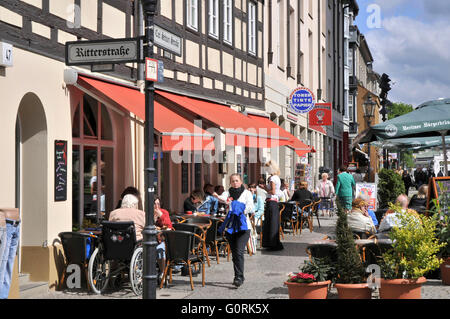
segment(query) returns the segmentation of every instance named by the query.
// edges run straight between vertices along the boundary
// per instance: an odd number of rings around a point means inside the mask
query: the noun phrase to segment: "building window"
[[[233,14],[233,1],[231,0],[224,0],[224,16],[223,20],[224,26],[224,41],[229,44],[232,44],[233,26],[232,28]]]
[[[188,27],[193,29],[198,32],[198,0],[187,0],[187,6],[186,10],[187,14],[187,25]]]
[[[105,213],[114,209],[114,155],[115,143],[113,139],[113,127],[109,112],[105,106],[90,96],[86,94],[81,97],[79,102],[75,108],[72,123],[72,130],[73,144],[72,148],[73,168],[72,186],[73,190],[72,197],[73,195],[73,225],[79,229],[83,228],[83,224],[88,220],[95,223],[99,221]]]
[[[217,39],[219,38],[219,0],[209,0],[209,35]]]
[[[354,112],[353,99],[353,95],[349,95],[348,98],[348,108],[349,112],[348,117],[349,115],[349,121],[350,123],[354,122]]]
[[[248,50],[250,54],[256,55],[256,3],[252,2],[249,2],[248,11],[248,27],[249,31],[248,36]]]
[[[285,65],[284,66],[285,60],[285,53],[284,48],[285,50],[285,45],[284,38],[285,40],[284,31],[285,20],[284,9],[284,4],[282,0],[278,0],[278,8],[277,23],[278,27],[277,48],[277,53],[278,67],[282,69],[284,69]]]

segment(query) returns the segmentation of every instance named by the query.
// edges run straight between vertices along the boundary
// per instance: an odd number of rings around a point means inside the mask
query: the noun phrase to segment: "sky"
[[[359,13],[354,22],[365,36],[374,59],[373,68],[380,75],[384,73],[388,74],[391,80],[391,91],[387,94],[390,101],[411,104],[415,107],[426,101],[442,98],[450,98],[450,0],[357,0],[359,7]]]

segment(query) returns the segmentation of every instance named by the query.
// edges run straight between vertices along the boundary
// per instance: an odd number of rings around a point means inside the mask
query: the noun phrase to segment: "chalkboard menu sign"
[[[430,179],[429,185],[428,206],[430,210],[433,205],[431,201],[432,199],[436,199],[440,206],[443,212],[449,213],[450,209],[450,177],[438,177]]]
[[[55,140],[55,201],[63,201],[67,200],[67,141],[61,140]]]

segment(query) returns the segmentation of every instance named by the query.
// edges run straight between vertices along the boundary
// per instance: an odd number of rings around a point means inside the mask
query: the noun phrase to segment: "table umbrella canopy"
[[[418,137],[391,139],[380,141],[376,141],[369,143],[373,146],[391,150],[402,150],[407,149],[415,151],[429,148],[434,147],[438,147],[442,146],[442,139],[439,135],[439,137]],[[446,136],[445,140],[446,144],[450,144],[450,136]]]
[[[358,143],[366,143],[378,140],[386,140],[400,138],[405,138],[432,137],[441,136],[442,144],[444,156],[445,173],[448,177],[446,144],[445,137],[450,129],[450,98],[429,101],[420,105],[413,111],[395,118],[373,126],[365,130],[359,135],[355,139],[353,144]]]
[[[424,137],[441,136],[440,132],[450,130],[450,99],[440,99],[427,102],[420,105],[413,111],[390,120],[375,125],[364,131],[356,138],[358,143],[365,143],[380,140],[399,138],[416,137]]]

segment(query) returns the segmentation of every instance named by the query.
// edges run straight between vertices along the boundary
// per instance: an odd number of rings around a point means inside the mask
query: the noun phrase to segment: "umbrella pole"
[[[442,143],[444,156],[444,170],[445,176],[449,176],[448,173],[448,166],[447,161],[448,163],[447,154],[445,139],[447,132],[448,131],[440,131],[442,139]]]

